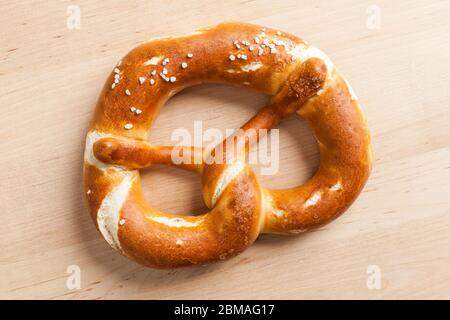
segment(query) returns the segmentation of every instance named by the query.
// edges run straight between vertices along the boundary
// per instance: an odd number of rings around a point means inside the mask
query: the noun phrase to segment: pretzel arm
[[[105,163],[121,166],[131,169],[139,169],[148,167],[155,164],[173,165],[185,170],[198,172],[202,172],[202,164],[203,154],[202,148],[178,146],[177,147],[169,146],[154,146],[145,141],[122,138],[108,137],[101,139],[94,144],[93,152],[97,159]],[[177,155],[184,160],[178,163],[173,162],[174,152],[177,152]]]
[[[259,141],[267,131],[278,125],[282,119],[288,115],[296,112],[312,97],[316,95],[325,85],[326,70],[326,65],[320,60],[316,58],[311,58],[306,61],[296,71],[291,73],[287,80],[285,85],[281,87],[280,91],[272,97],[271,102],[260,110],[257,114],[250,119],[241,127],[241,131],[245,132],[245,152],[248,153],[251,146]]]

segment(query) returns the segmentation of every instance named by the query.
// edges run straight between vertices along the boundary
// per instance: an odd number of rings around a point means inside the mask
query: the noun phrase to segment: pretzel
[[[361,191],[370,173],[372,158],[369,132],[357,99],[350,86],[323,52],[295,36],[272,29],[246,23],[229,22],[182,36],[153,39],[135,48],[120,61],[110,75],[99,97],[95,113],[87,134],[84,163],[84,184],[90,213],[99,231],[110,245],[131,259],[149,267],[170,268],[204,264],[233,257],[245,250],[263,233],[297,234],[321,226],[337,217],[347,209]],[[307,121],[312,128],[320,149],[320,166],[314,176],[301,186],[283,190],[270,190],[262,187],[245,159],[251,144],[245,135],[234,135],[212,150],[185,146],[178,151],[188,159],[213,157],[222,151],[221,157],[227,157],[226,142],[232,139],[243,143],[233,159],[222,163],[211,161],[177,163],[173,161],[174,146],[155,146],[146,142],[150,128],[160,109],[170,97],[184,88],[203,83],[221,83],[252,88],[272,96],[270,102],[240,128],[244,133],[254,129],[271,129],[289,114],[296,113]],[[184,216],[158,211],[145,200],[142,192],[139,170],[155,164],[163,164],[197,172],[201,175],[203,198],[210,212],[197,216]]]

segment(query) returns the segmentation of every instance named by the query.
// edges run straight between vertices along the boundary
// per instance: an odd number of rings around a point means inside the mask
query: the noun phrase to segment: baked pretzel
[[[272,29],[246,23],[228,22],[184,36],[153,39],[135,48],[118,63],[109,77],[99,98],[86,140],[84,171],[85,190],[91,215],[98,229],[109,244],[126,256],[146,266],[168,268],[204,264],[233,257],[251,245],[261,233],[295,234],[323,225],[340,215],[355,199],[362,189],[370,173],[372,158],[369,132],[357,99],[350,86],[323,52],[295,36]],[[245,156],[251,146],[244,134],[228,138],[245,143],[232,160],[221,163],[207,161],[199,162],[173,163],[174,146],[153,146],[146,141],[150,127],[162,105],[174,94],[185,88],[202,83],[222,83],[252,88],[272,96],[271,101],[243,126],[241,132],[247,132],[251,129],[269,129],[275,126],[288,114],[297,113],[311,125],[319,145],[321,158],[319,169],[311,179],[301,186],[283,190],[271,190],[261,187],[253,171],[245,162]],[[183,169],[195,171],[201,175],[203,196],[209,212],[198,216],[183,216],[157,211],[144,199],[138,170],[154,164],[174,165]],[[182,156],[193,159],[199,155],[203,159],[214,156],[221,149],[223,158],[227,156],[225,141],[213,150],[185,147],[180,150]]]

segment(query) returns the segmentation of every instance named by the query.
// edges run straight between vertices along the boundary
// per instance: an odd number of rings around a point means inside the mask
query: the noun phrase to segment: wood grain
[[[339,2],[317,1],[87,1],[1,1],[0,6],[0,149],[0,211],[2,215],[2,231],[0,235],[0,298],[101,299],[135,298],[140,299],[181,299],[246,298],[250,299],[373,298],[450,298],[450,62],[450,1],[377,1],[381,16],[380,29],[367,28],[369,1],[344,0]],[[352,84],[361,101],[371,129],[375,154],[374,170],[364,191],[348,212],[336,221],[316,231],[297,237],[265,236],[246,252],[232,260],[206,267],[164,271],[146,269],[115,253],[98,234],[86,211],[81,185],[84,138],[95,102],[108,73],[122,55],[139,43],[155,36],[181,34],[228,19],[247,21],[271,26],[297,34],[323,49]],[[203,120],[204,128],[234,128],[244,123],[268,98],[247,90],[218,86],[201,86],[184,91],[173,98],[161,112],[150,138],[153,143],[170,143],[170,134],[176,128],[185,127],[193,131],[193,120]],[[277,176],[259,176],[266,187],[285,187],[300,184],[312,174],[318,163],[318,149],[309,129],[303,121],[292,117],[281,124],[281,168]],[[158,208],[186,214],[204,210],[198,176],[174,169],[159,167],[142,172],[146,197]],[[81,8],[81,29],[69,30],[66,26],[67,6],[73,4]],[[81,290],[69,290],[66,285],[69,265],[78,265],[81,271]],[[368,265],[377,265],[381,271],[381,288],[373,291],[366,286]]]

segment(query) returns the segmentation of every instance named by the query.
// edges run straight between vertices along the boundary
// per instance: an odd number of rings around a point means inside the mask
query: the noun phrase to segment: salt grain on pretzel
[[[87,135],[84,162],[84,184],[90,213],[99,231],[109,244],[124,255],[147,266],[165,268],[198,265],[231,258],[248,248],[261,233],[296,234],[321,226],[337,217],[347,209],[361,191],[370,173],[372,159],[369,132],[357,99],[348,83],[324,53],[297,37],[285,33],[279,34],[277,39],[285,44],[277,48],[276,59],[270,54],[262,54],[262,45],[258,46],[258,54],[248,54],[247,61],[236,58],[234,39],[253,39],[271,44],[266,36],[277,32],[250,24],[233,22],[202,30],[191,35],[156,39],[142,44],[122,59],[126,79],[137,79],[140,75],[154,73],[154,65],[148,63],[149,54],[155,63],[167,56],[172,61],[181,61],[187,57],[195,62],[185,69],[171,70],[170,77],[161,72],[162,81],[153,82],[152,91],[134,81],[127,82],[129,97],[107,84],[100,95],[95,114]],[[233,160],[224,163],[204,162],[176,162],[172,155],[181,153],[189,159],[209,159],[218,154],[228,158],[226,143],[219,144],[212,152],[192,147],[155,146],[146,142],[150,127],[163,103],[175,92],[193,85],[216,82],[253,88],[271,96],[271,101],[241,127],[243,133],[275,127],[286,116],[295,113],[306,120],[312,128],[320,147],[321,163],[315,175],[303,185],[283,190],[271,190],[262,187],[253,171],[245,162],[245,156],[251,146],[244,143],[244,147]],[[154,208],[144,199],[138,170],[155,164],[171,165],[199,173],[202,177],[204,200],[210,211],[205,214],[194,216],[182,216],[162,212]],[[135,96],[139,98],[141,116],[132,116],[126,106]],[[240,71],[230,72],[230,59]],[[243,139],[241,134],[226,139]],[[186,48],[197,54],[186,53]]]

